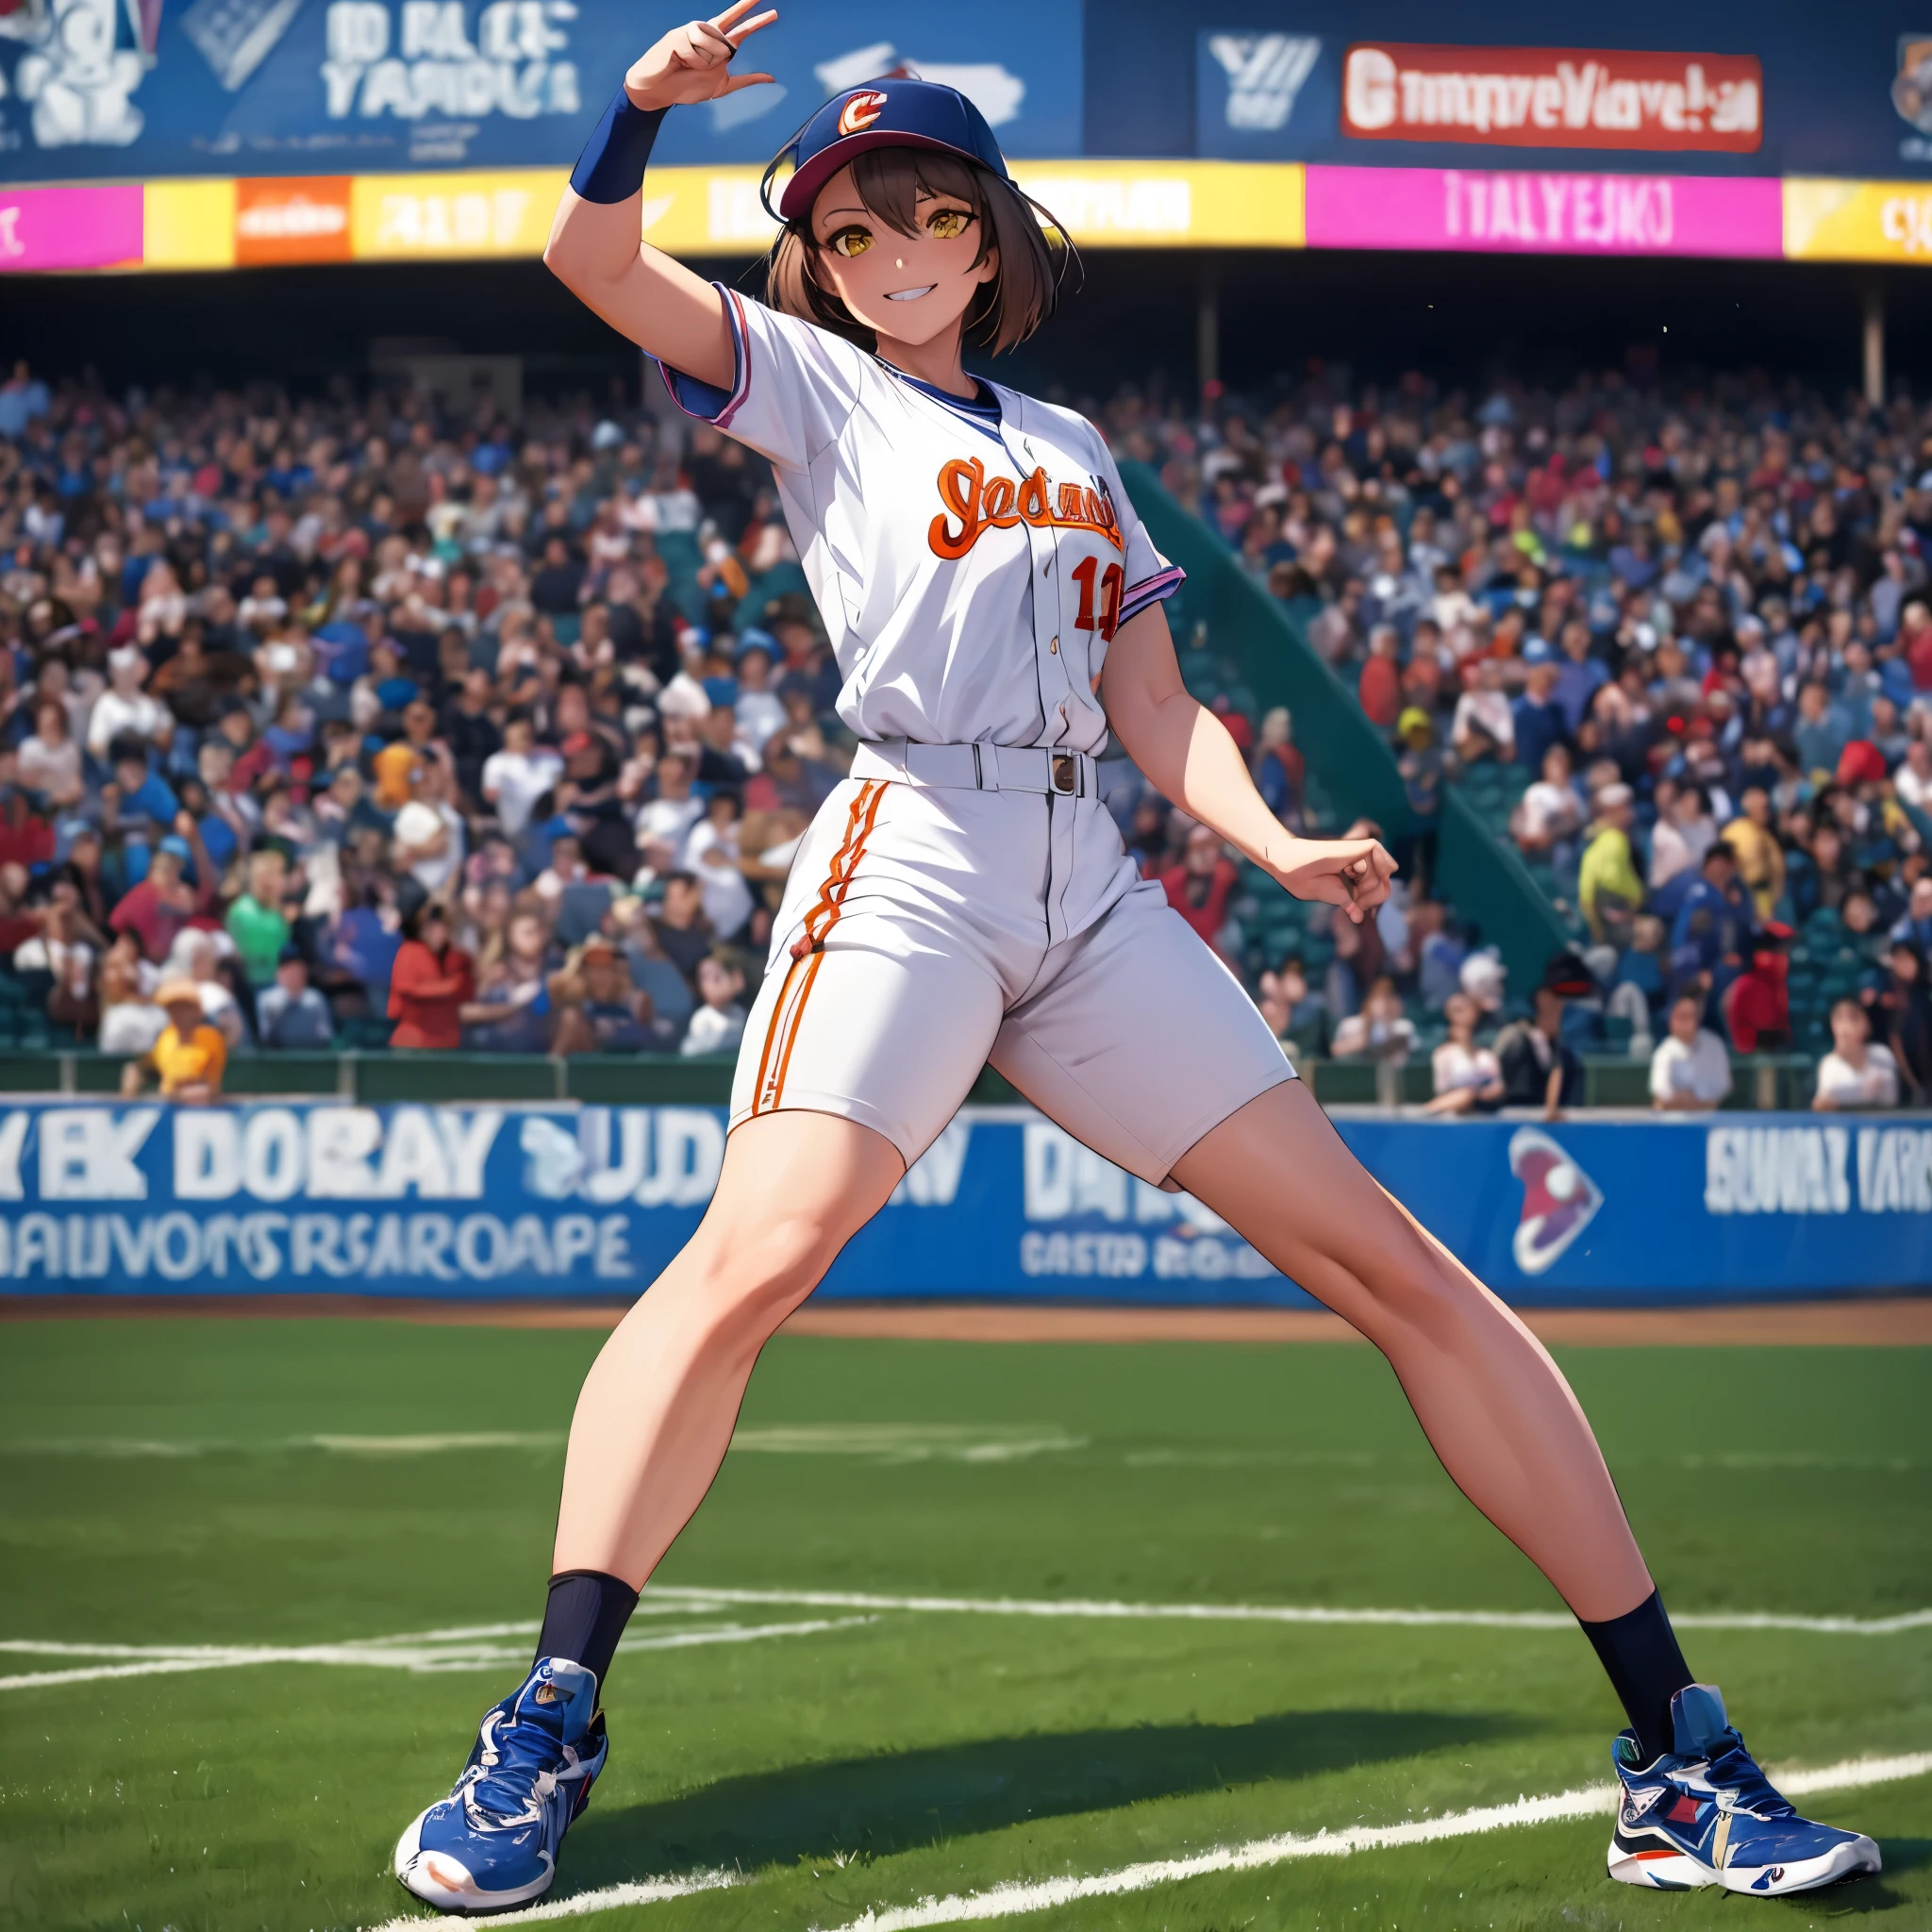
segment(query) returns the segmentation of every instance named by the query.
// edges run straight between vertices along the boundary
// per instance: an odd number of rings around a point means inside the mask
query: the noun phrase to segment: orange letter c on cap
[[[886,94],[878,92],[860,92],[851,96],[842,107],[836,128],[841,137],[853,135],[872,125],[876,120],[886,102]]]

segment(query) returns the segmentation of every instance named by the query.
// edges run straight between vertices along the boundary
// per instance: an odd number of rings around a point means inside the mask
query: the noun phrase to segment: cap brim
[[[979,158],[957,144],[917,134],[877,129],[863,131],[839,140],[798,167],[788,179],[778,197],[778,212],[787,221],[807,217],[821,187],[859,154],[886,147],[908,147],[950,154],[974,165],[985,166]]]

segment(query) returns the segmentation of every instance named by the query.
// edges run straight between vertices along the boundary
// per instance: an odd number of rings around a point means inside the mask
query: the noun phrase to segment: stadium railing
[[[733,1057],[490,1055],[461,1052],[415,1054],[391,1050],[378,1053],[239,1055],[227,1061],[224,1097],[237,1101],[274,1097],[333,1097],[359,1104],[520,1102],[644,1106],[723,1106],[729,1100]],[[1428,1059],[1395,1063],[1297,1058],[1297,1066],[1323,1106],[1417,1106],[1433,1091]],[[118,1095],[125,1058],[82,1050],[0,1056],[0,1093],[96,1097]],[[1734,1056],[1730,1109],[1802,1109],[1809,1105],[1814,1064],[1807,1056]],[[1649,1106],[1648,1062],[1622,1058],[1585,1056],[1585,1108],[1632,1108]],[[1018,1103],[1023,1096],[989,1067],[967,1097],[980,1105]]]

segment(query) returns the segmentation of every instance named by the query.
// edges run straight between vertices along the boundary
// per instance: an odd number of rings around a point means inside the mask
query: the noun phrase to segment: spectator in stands
[[[1499,658],[1486,658],[1480,661],[1475,685],[1458,697],[1452,720],[1452,749],[1457,758],[1466,765],[1491,758],[1507,764],[1516,760],[1515,717],[1505,688],[1505,666]]]
[[[1392,625],[1378,625],[1370,631],[1369,653],[1358,680],[1358,698],[1362,710],[1378,728],[1386,733],[1394,729],[1401,707],[1400,635]]]
[[[127,1097],[139,1096],[148,1077],[156,1079],[162,1097],[186,1105],[204,1104],[220,1097],[227,1050],[221,1033],[205,1020],[198,989],[192,980],[175,979],[160,985],[156,999],[166,1017],[166,1024],[147,1052],[123,1069],[122,1092]]]
[[[292,929],[283,903],[289,889],[286,862],[280,851],[269,846],[251,855],[247,865],[247,889],[232,902],[225,924],[236,947],[247,983],[258,991],[272,984]]]
[[[275,984],[262,991],[256,1001],[257,1034],[263,1049],[294,1051],[325,1051],[333,1042],[334,1025],[325,998],[308,983],[308,962],[297,945],[286,945],[277,965]]]
[[[1656,788],[1657,822],[1651,837],[1652,856],[1648,881],[1652,893],[1660,893],[1680,878],[1688,882],[1697,876],[1706,854],[1718,838],[1718,829],[1710,812],[1707,795],[1696,785],[1680,786],[1665,779]]]
[[[710,952],[699,961],[695,977],[699,1004],[692,1015],[680,1050],[686,1056],[735,1053],[744,1029],[747,1015],[740,1000],[745,987],[742,971],[727,952]]]
[[[1785,890],[1786,867],[1783,851],[1775,833],[1769,793],[1759,785],[1745,790],[1740,800],[1740,814],[1725,826],[1721,836],[1735,854],[1740,877],[1751,895],[1756,916],[1760,922],[1774,918]]]
[[[1658,1043],[1651,1058],[1649,1082],[1653,1108],[1663,1111],[1704,1111],[1715,1108],[1731,1091],[1732,1080],[1728,1055],[1722,1041],[1703,1024],[1705,1003],[1700,991],[1681,993],[1671,1005],[1669,1036]]]
[[[1787,1050],[1790,1042],[1788,946],[1793,936],[1792,928],[1780,921],[1767,922],[1756,937],[1750,965],[1721,996],[1722,1010],[1733,1047],[1740,1054]]]
[[[48,814],[63,813],[82,804],[87,794],[79,746],[72,734],[67,707],[58,699],[44,699],[35,707],[37,729],[19,745],[16,767],[17,781],[24,789],[40,796]]]
[[[1556,693],[1558,673],[1546,654],[1529,665],[1523,694],[1513,708],[1516,762],[1533,772],[1541,770],[1545,755],[1552,746],[1569,742],[1569,725],[1565,711]]]
[[[1197,824],[1189,832],[1181,861],[1163,870],[1158,878],[1170,904],[1208,944],[1215,945],[1226,923],[1228,903],[1238,879],[1237,870],[1227,858],[1218,835],[1208,826]]]
[[[423,1050],[455,1050],[460,1043],[461,1012],[475,991],[472,962],[468,955],[453,944],[446,914],[437,903],[424,899],[415,904],[402,921],[403,941],[388,977],[387,1013],[396,1023],[389,1042],[395,1047]]]
[[[1588,968],[1574,952],[1564,952],[1551,958],[1535,991],[1533,1017],[1507,1026],[1496,1042],[1496,1055],[1503,1083],[1505,1106],[1539,1108],[1546,1120],[1557,1120],[1564,1108],[1581,1104],[1585,1081],[1581,1059],[1562,1037],[1565,1001],[1591,995],[1597,989]]]
[[[1887,977],[1865,996],[1873,1030],[1891,1055],[1910,1104],[1923,1107],[1932,1102],[1932,989],[1928,989],[1925,955],[1908,939],[1892,939],[1888,944],[1884,958]]]
[[[1594,819],[1578,872],[1578,905],[1593,938],[1602,942],[1621,919],[1626,921],[1643,904],[1644,892],[1632,855],[1629,832],[1633,822],[1634,795],[1628,786],[1619,782],[1605,786],[1596,795]],[[1549,754],[1550,759],[1568,758],[1559,746]]]
[[[1415,1024],[1407,1017],[1393,980],[1384,975],[1371,985],[1359,1009],[1340,1021],[1329,1046],[1332,1057],[1341,1059],[1357,1058],[1403,1064],[1409,1057],[1415,1041]]]
[[[1453,1115],[1491,1112],[1503,1103],[1505,1091],[1495,1052],[1476,1041],[1475,1033],[1481,1010],[1472,996],[1459,991],[1449,996],[1444,1008],[1449,1036],[1434,1049],[1432,1057],[1433,1097],[1424,1110],[1431,1114]]]
[[[1540,777],[1525,789],[1511,817],[1509,830],[1521,849],[1531,857],[1552,855],[1582,828],[1586,808],[1574,783],[1573,757],[1567,744],[1556,742],[1544,753]]]
[[[214,869],[197,825],[184,811],[175,821],[175,831],[194,859],[195,882],[192,887],[184,877],[181,854],[164,843],[148,860],[146,875],[129,889],[115,907],[109,922],[114,931],[134,933],[147,960],[157,964],[167,957],[179,932],[192,919],[206,916],[215,902]]]
[[[1865,1008],[1857,999],[1848,997],[1835,1002],[1829,1016],[1834,1047],[1819,1063],[1812,1107],[1816,1111],[1896,1107],[1900,1096],[1899,1070],[1890,1048],[1871,1041],[1871,1024]]]

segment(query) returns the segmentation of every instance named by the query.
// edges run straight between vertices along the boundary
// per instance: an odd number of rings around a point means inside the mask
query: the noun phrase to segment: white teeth
[[[925,286],[889,293],[885,299],[895,301],[908,301],[919,299],[931,292],[936,285]]]

